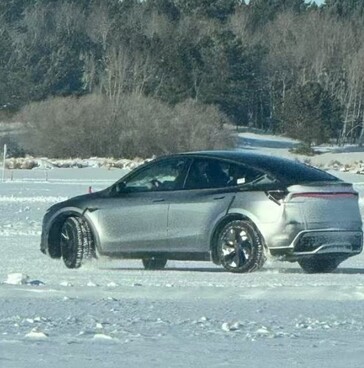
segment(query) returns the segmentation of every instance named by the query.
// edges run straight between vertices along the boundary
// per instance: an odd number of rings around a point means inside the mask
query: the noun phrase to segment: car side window
[[[255,182],[261,178],[265,177],[265,173],[259,171],[255,169],[250,168],[240,165],[230,164],[228,169],[229,181],[229,186],[235,186],[247,184]]]
[[[128,192],[141,192],[164,191],[168,191],[181,189],[184,181],[187,161],[184,157],[175,159],[165,160],[154,164],[137,173],[124,183],[124,187],[123,191]]]
[[[185,189],[198,189],[219,188],[243,185],[262,180],[266,177],[265,173],[259,171],[251,168],[229,162],[210,159],[196,159],[191,166],[185,185]]]
[[[207,159],[196,159],[191,166],[185,185],[185,189],[198,189],[217,188],[224,187],[228,185],[229,178],[225,167],[225,171],[222,163],[217,160]]]

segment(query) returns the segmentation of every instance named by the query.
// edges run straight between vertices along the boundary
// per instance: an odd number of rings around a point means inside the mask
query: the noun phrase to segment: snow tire
[[[335,270],[342,261],[341,259],[338,259],[334,257],[330,258],[318,258],[312,257],[314,258],[310,258],[299,260],[298,262],[301,267],[304,271],[304,272],[309,274],[318,273],[329,273]]]
[[[232,220],[222,227],[217,236],[216,247],[216,251],[221,264],[227,271],[235,273],[247,273],[255,271],[262,267],[266,259],[264,246],[260,235],[251,221],[239,220]]]
[[[72,216],[65,220],[62,226],[60,236],[60,241],[62,257],[65,265],[69,268],[78,268],[81,266],[83,259],[91,258],[92,253],[91,249],[91,232],[89,226],[85,220],[80,217]]]

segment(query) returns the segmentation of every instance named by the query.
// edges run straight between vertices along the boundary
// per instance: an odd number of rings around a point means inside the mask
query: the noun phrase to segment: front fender
[[[85,209],[81,209],[77,207],[70,206],[68,207],[64,207],[59,209],[54,212],[50,212],[46,213],[43,219],[42,233],[41,240],[41,251],[46,254],[53,258],[61,258],[61,253],[59,235],[64,221],[67,217],[74,216],[83,217],[88,223],[91,229],[96,246],[98,247],[99,243],[99,238],[96,230],[94,226],[94,223],[87,208]]]

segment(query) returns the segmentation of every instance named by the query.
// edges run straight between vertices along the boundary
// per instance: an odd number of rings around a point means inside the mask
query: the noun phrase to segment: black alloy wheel
[[[253,224],[249,221],[237,220],[233,220],[226,224],[221,230],[217,238],[217,250],[221,264],[228,271],[236,273],[243,273],[252,272],[262,267],[265,261],[264,246],[258,233]]]

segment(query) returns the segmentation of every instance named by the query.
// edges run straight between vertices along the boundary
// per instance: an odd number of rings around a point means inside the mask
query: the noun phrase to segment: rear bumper
[[[363,231],[350,231],[338,229],[316,229],[314,230],[305,230],[298,233],[294,239],[288,246],[271,249],[272,254],[284,256],[290,260],[296,260],[298,259],[316,255],[341,255],[345,258],[356,255],[362,252],[363,246]]]

